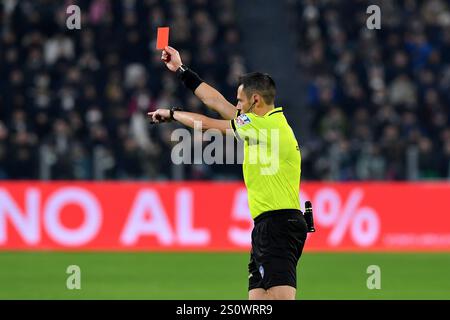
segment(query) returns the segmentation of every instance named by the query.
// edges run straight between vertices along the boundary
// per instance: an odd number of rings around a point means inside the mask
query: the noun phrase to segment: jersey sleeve
[[[233,131],[236,138],[240,140],[244,140],[252,138],[253,139],[257,139],[257,133],[258,127],[257,123],[256,118],[253,114],[249,113],[250,114],[242,114],[238,116],[234,119],[230,120]]]

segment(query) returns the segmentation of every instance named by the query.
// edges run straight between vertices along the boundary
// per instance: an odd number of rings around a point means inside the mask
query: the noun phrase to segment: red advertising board
[[[35,182],[0,182],[0,250],[93,250],[196,251],[248,251],[250,244],[250,234],[253,224],[248,210],[246,189],[242,183],[210,182],[179,183],[175,182],[154,183],[118,182],[84,182],[78,183],[64,182],[39,183]],[[316,232],[309,235],[304,251],[450,251],[450,183],[310,183],[306,182],[301,185],[301,203],[310,200],[313,204]]]

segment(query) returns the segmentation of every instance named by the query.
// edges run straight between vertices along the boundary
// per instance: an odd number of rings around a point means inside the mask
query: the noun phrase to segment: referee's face
[[[236,108],[242,112],[240,113],[246,113],[250,108],[251,107],[250,102],[247,96],[243,90],[243,85],[241,85],[238,87],[237,94],[237,104]]]

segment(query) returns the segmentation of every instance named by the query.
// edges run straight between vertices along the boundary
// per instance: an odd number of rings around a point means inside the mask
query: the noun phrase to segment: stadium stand
[[[450,178],[450,50],[450,7],[448,2],[439,0],[421,1],[416,0],[378,1],[293,0],[288,2],[291,22],[297,32],[298,54],[298,67],[308,78],[308,105],[313,117],[312,126],[316,138],[308,141],[304,147],[303,176],[312,179],[349,180],[405,180]],[[366,26],[368,5],[379,5],[381,9],[381,30],[369,30]]]
[[[170,43],[181,51],[183,60],[234,103],[237,78],[248,69],[240,48],[242,26],[235,20],[235,1],[220,0],[120,1],[92,0],[88,1],[10,0],[1,2],[0,74],[0,179],[80,179],[84,180],[119,179],[145,180],[186,179],[240,179],[239,165],[173,165],[170,159],[173,142],[169,136],[177,125],[149,126],[145,114],[157,107],[179,106],[213,115],[166,70],[155,47],[154,38],[158,26],[171,25]],[[307,95],[308,111],[312,114],[311,137],[301,143],[303,160],[302,177],[307,180],[405,180],[450,178],[450,6],[444,0],[413,0],[389,1],[285,0],[287,11],[298,42],[297,67],[308,79]],[[382,8],[382,30],[366,29],[366,7],[378,3]],[[71,4],[79,5],[82,12],[82,30],[67,30],[65,9]]]
[[[233,1],[178,0],[164,1],[60,1],[32,0],[16,1],[2,1],[1,13],[2,25],[0,60],[1,77],[0,82],[0,179],[211,179],[211,167],[206,165],[183,166],[174,170],[170,160],[171,145],[170,132],[177,125],[149,126],[145,113],[159,107],[184,106],[187,110],[209,112],[189,91],[182,88],[174,75],[168,72],[160,59],[160,52],[155,50],[156,27],[171,25],[170,44],[181,51],[184,63],[192,67],[230,99],[235,99],[235,91],[238,75],[246,71],[239,49],[240,34],[234,22]],[[82,30],[67,30],[66,25],[66,8],[71,4],[78,4],[82,13]],[[219,166],[217,176],[232,176],[240,171],[236,167]]]

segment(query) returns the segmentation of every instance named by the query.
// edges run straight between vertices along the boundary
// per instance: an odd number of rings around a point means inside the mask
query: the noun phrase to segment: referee
[[[306,222],[300,210],[299,191],[301,168],[301,155],[296,138],[284,115],[281,107],[274,108],[275,90],[275,83],[269,75],[255,72],[240,76],[237,92],[237,107],[233,106],[216,90],[203,81],[194,71],[183,65],[178,51],[171,47],[166,47],[161,58],[171,72],[175,72],[180,80],[206,105],[220,114],[224,120],[213,119],[199,114],[182,111],[176,108],[168,109],[159,109],[148,114],[152,122],[157,123],[175,120],[194,129],[194,122],[201,122],[203,130],[217,129],[225,134],[232,130],[236,138],[244,141],[244,151],[243,174],[248,193],[249,208],[254,222],[252,234],[252,246],[248,268],[249,272],[249,300],[273,299],[294,300],[296,295],[296,268],[304,246],[307,235],[307,227]],[[269,155],[269,161],[262,161],[260,157],[254,155],[262,150]],[[271,166],[267,171],[267,164]]]

